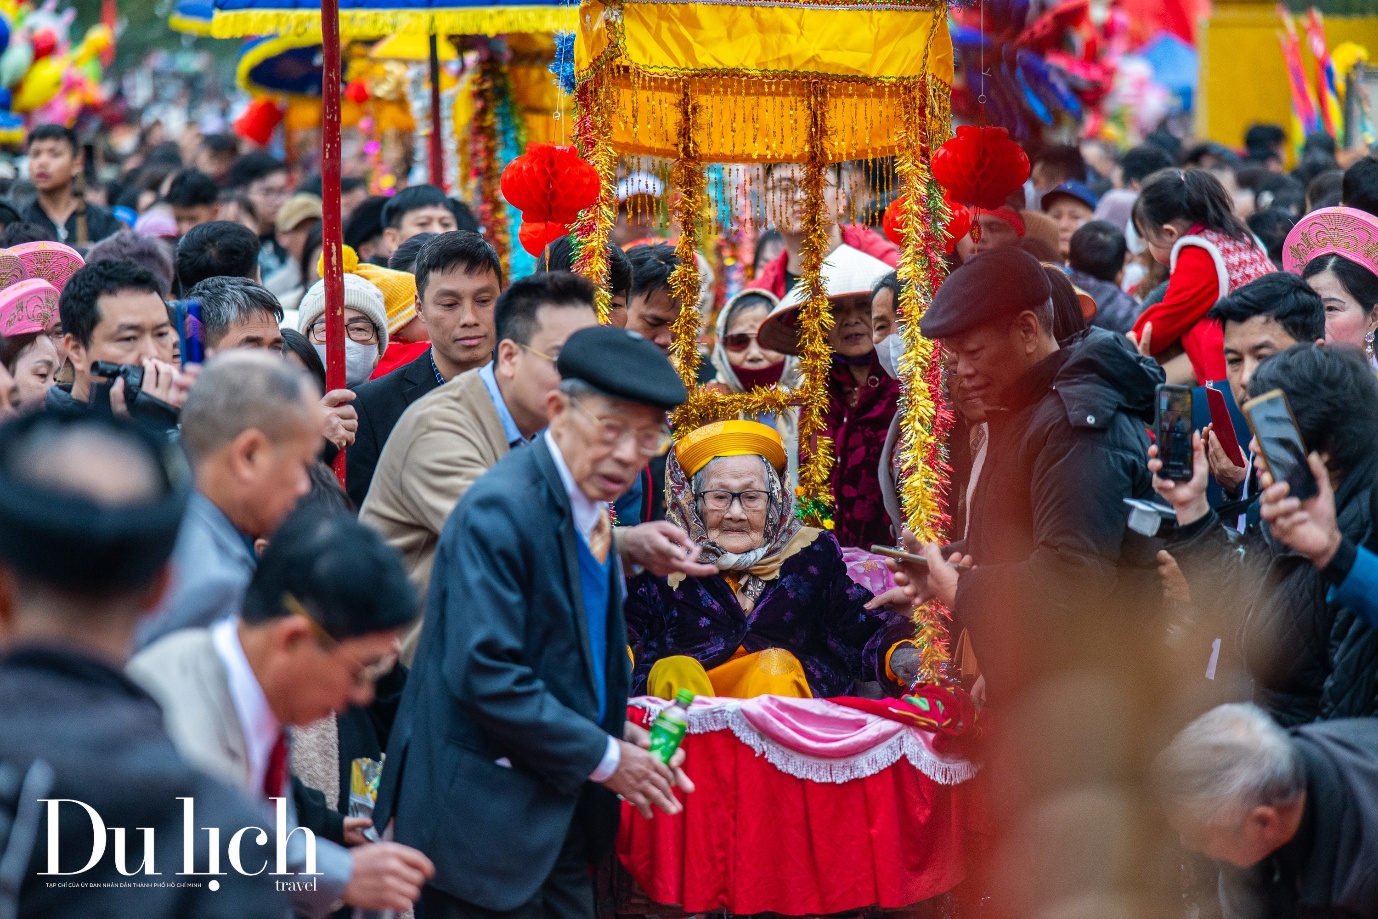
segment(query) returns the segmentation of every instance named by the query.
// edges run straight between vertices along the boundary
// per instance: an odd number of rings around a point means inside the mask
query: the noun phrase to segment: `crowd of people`
[[[669,414],[690,396],[671,358],[676,247],[647,215],[668,190],[650,175],[624,176],[607,261],[611,325],[599,325],[595,286],[574,272],[571,240],[553,242],[531,275],[513,279],[467,205],[426,184],[375,197],[360,178],[343,183],[345,387],[327,390],[321,181],[223,135],[137,150],[110,185],[76,194],[83,147],[69,129],[43,125],[28,135],[26,175],[0,213],[0,741],[0,916],[309,916],[373,910],[437,917],[594,916],[594,866],[609,856],[622,807],[676,815],[695,789],[682,750],[666,764],[625,714],[629,696],[900,699],[926,677],[913,615],[934,601],[950,612],[951,682],[975,701],[990,773],[961,915],[1028,915],[1047,907],[1000,854],[1073,778],[1054,748],[1070,737],[1066,699],[1155,689],[1092,724],[1143,735],[1105,755],[1142,774],[1191,915],[1377,917],[1378,785],[1378,478],[1378,157],[1346,156],[1318,135],[1289,174],[1280,129],[1256,126],[1241,153],[1212,142],[1186,148],[1162,130],[1127,152],[1053,145],[1031,150],[1032,178],[958,243],[919,329],[939,346],[953,427],[946,447],[948,542],[922,545],[906,530],[899,462],[903,310],[898,248],[865,221],[880,214],[838,167],[826,172],[823,284],[832,312],[824,433],[833,446],[830,523],[813,527],[795,511],[801,464],[819,444],[800,439],[798,409],[672,431]],[[781,164],[763,172],[784,213],[761,234],[744,288],[704,285],[701,387],[729,393],[800,386],[804,167]],[[1297,477],[1278,482],[1239,409],[1252,397],[1283,393],[1317,487],[1296,496]],[[1187,474],[1169,477],[1156,423],[1164,384],[1192,390]],[[126,854],[142,848],[145,867],[196,864],[214,884],[152,888],[127,884]],[[74,804],[131,834],[103,861],[104,830]],[[175,836],[188,799],[209,835]],[[1034,722],[1048,731],[1033,747],[1006,747]],[[376,771],[360,810],[360,763]],[[1153,527],[1133,523],[1130,506],[1150,508]],[[881,544],[911,555],[881,564]],[[271,881],[241,867],[272,862]]]

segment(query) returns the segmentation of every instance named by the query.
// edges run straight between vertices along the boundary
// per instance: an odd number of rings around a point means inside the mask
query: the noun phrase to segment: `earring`
[[[1364,337],[1365,343],[1365,349],[1366,355],[1370,362],[1373,362],[1375,358],[1374,344],[1375,336],[1375,330],[1370,330]]]

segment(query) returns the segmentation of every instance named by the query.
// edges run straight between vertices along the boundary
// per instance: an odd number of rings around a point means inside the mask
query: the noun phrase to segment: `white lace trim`
[[[741,742],[782,772],[797,778],[813,782],[839,784],[874,775],[895,764],[903,756],[915,768],[938,784],[955,785],[971,780],[980,767],[963,760],[946,760],[939,757],[924,743],[913,729],[904,729],[888,740],[859,755],[842,758],[821,758],[791,750],[765,736],[748,721],[737,704],[727,703],[689,711],[688,733],[701,734],[729,729]],[[661,708],[649,700],[636,702],[656,713]]]

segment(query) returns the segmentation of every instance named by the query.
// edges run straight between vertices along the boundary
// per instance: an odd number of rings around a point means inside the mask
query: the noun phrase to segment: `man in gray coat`
[[[310,486],[310,471],[320,451],[324,414],[315,385],[304,373],[273,354],[235,349],[206,363],[182,410],[182,439],[192,462],[196,484],[173,556],[173,584],[166,600],[138,631],[139,648],[178,629],[207,626],[236,612],[256,565],[255,540],[269,538]]]
[[[1182,731],[1155,762],[1155,777],[1170,821],[1186,848],[1204,854],[1220,863],[1220,896],[1225,919],[1284,919],[1327,916],[1378,919],[1378,735],[1378,720],[1367,718],[1319,722],[1285,730],[1253,704],[1227,704],[1207,712]]]

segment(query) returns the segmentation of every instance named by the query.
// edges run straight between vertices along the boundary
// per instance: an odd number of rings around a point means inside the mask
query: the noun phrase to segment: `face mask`
[[[904,349],[904,342],[902,336],[897,332],[893,332],[876,345],[876,351],[877,357],[887,375],[894,379],[898,379],[898,364]]]
[[[779,363],[760,368],[733,367],[732,370],[745,390],[778,384],[782,376],[784,365],[783,361]]]
[[[345,342],[345,359],[346,387],[350,389],[356,388],[369,380],[378,359],[378,353],[376,345],[364,345],[348,339]],[[326,362],[326,346],[321,344],[312,344],[324,365]]]

